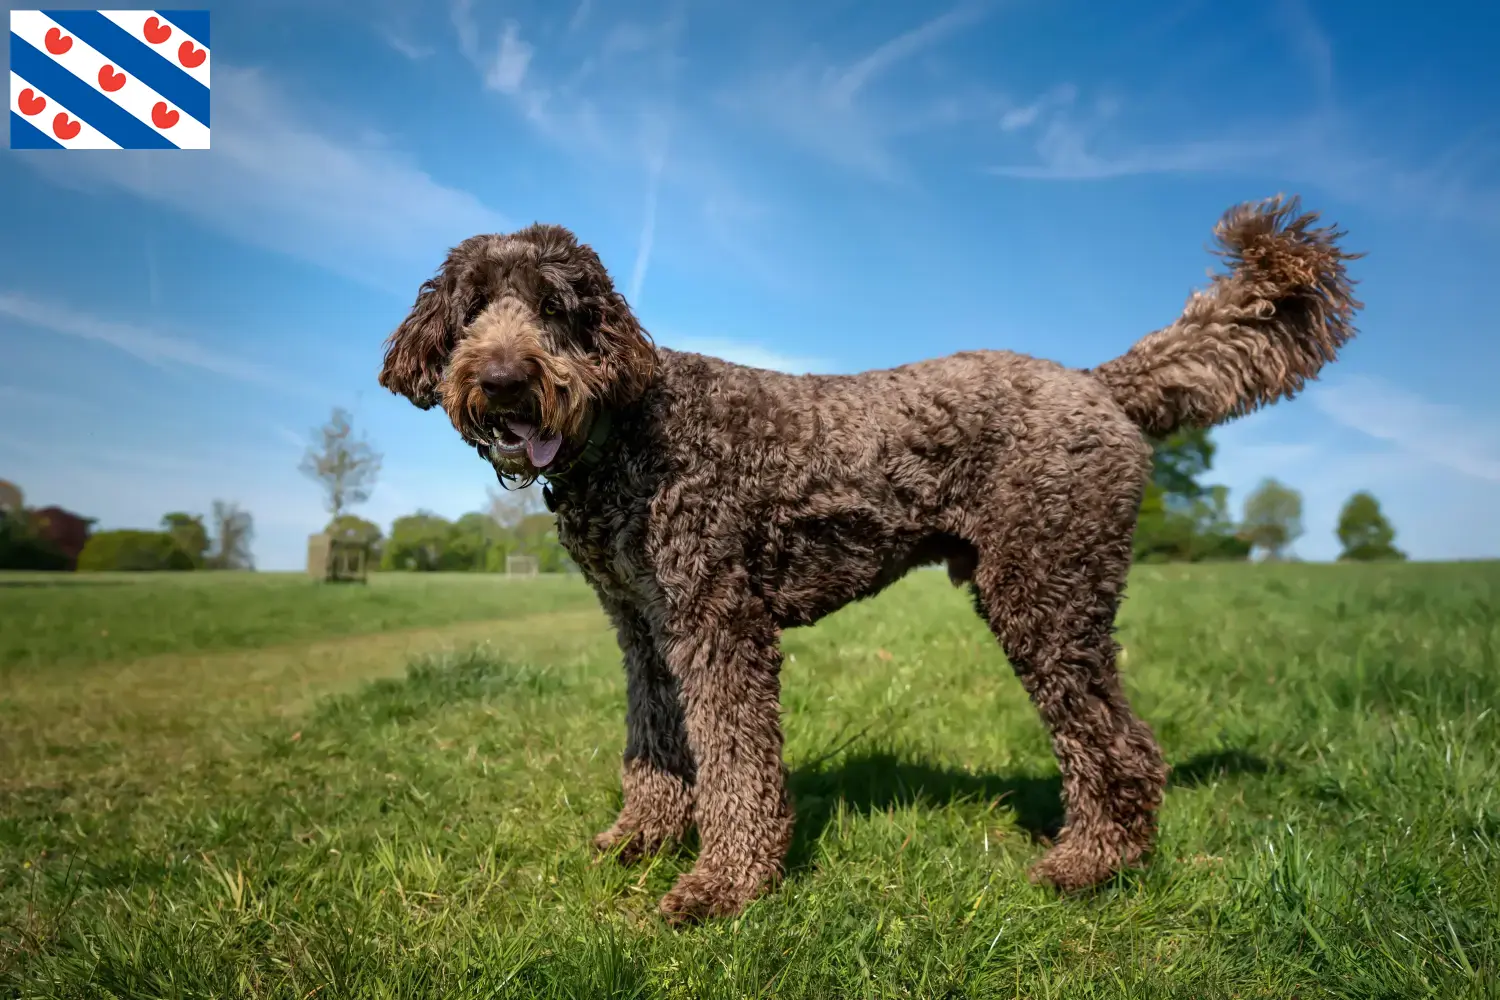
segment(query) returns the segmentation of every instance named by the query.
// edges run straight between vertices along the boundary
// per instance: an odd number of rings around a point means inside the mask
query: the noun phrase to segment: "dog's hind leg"
[[[623,806],[614,824],[594,838],[594,846],[603,853],[615,853],[623,863],[632,863],[674,841],[680,841],[691,827],[694,795],[694,766],[687,739],[678,684],[667,668],[645,621],[632,611],[622,610],[615,615],[627,676],[626,743],[622,764]]]
[[[1064,782],[1065,824],[1057,843],[1033,868],[1033,878],[1067,890],[1091,886],[1139,860],[1152,844],[1168,771],[1151,730],[1130,708],[1117,672],[1113,624],[1131,560],[1131,534],[1139,498],[1139,474],[1127,466],[1101,469],[1099,477],[1053,479],[1051,489],[1038,487],[1049,479],[1039,474],[994,507],[995,522],[981,525],[974,539],[980,555],[972,580],[977,603],[1048,728]]]

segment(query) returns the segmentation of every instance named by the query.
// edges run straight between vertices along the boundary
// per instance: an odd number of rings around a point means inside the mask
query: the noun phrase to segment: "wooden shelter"
[[[335,537],[325,533],[309,536],[307,563],[307,571],[309,575],[327,582],[367,582],[371,548],[368,542],[352,539]]]

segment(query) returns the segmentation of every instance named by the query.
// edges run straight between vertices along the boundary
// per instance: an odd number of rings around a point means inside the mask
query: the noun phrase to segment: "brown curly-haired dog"
[[[793,376],[654,347],[594,252],[561,227],[536,225],[511,234],[475,236],[455,248],[387,343],[380,383],[426,409],[440,403],[456,428],[506,480],[544,478],[561,537],[616,625],[628,679],[623,809],[594,845],[630,861],[698,826],[701,856],[660,903],[673,920],[736,913],[780,876],[793,816],[783,781],[778,635],[879,591],[922,563],[945,562],[955,584],[965,582],[1049,729],[1063,779],[1067,826],[1033,874],[1063,888],[1089,887],[1141,858],[1152,842],[1168,769],[1148,726],[1133,714],[1117,678],[1113,624],[1131,560],[1133,524],[1152,463],[1148,434],[1214,424],[1299,391],[1354,333],[1355,301],[1336,232],[1278,198],[1229,210],[1214,233],[1230,268],[1190,298],[1181,317],[1099,368],[1083,371],[1004,351],[977,351],[851,376]]]

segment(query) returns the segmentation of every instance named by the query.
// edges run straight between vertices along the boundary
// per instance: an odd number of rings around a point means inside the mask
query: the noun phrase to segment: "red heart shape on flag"
[[[159,44],[166,41],[172,30],[171,26],[162,24],[158,17],[152,16],[144,23],[143,34],[146,40],[153,44]]]
[[[178,54],[179,60],[186,68],[195,68],[203,64],[207,55],[206,50],[196,49],[191,41],[184,41],[179,47]]]
[[[123,72],[116,72],[110,64],[106,64],[99,69],[98,80],[101,88],[107,92],[115,92],[123,87],[127,78]]]
[[[48,52],[54,55],[61,55],[65,53],[71,48],[73,41],[72,37],[63,35],[58,27],[52,27],[46,32],[44,40]]]
[[[46,99],[36,94],[30,87],[22,90],[18,96],[18,104],[22,113],[27,116],[33,116],[40,113],[46,106]]]
[[[175,110],[169,110],[166,103],[159,101],[152,107],[152,120],[155,126],[160,129],[167,129],[173,127],[179,120],[179,113]]]
[[[71,122],[66,112],[59,112],[53,120],[53,130],[56,136],[63,140],[70,140],[77,137],[81,129],[81,123],[75,120]]]

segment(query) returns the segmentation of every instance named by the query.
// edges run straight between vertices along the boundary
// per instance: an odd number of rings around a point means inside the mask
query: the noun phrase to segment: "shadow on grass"
[[[1255,754],[1236,748],[1197,754],[1175,766],[1169,780],[1169,787],[1197,787],[1222,778],[1243,775],[1264,775],[1281,769]]]
[[[1017,825],[1035,842],[1044,843],[1056,837],[1064,820],[1061,779],[1058,774],[1044,775],[975,773],[923,762],[908,761],[886,752],[855,755],[828,765],[794,770],[787,779],[796,809],[796,828],[787,866],[793,870],[806,866],[811,861],[812,850],[841,805],[864,816],[914,805],[938,807],[965,801],[981,804],[996,802],[1014,812]],[[1220,777],[1268,774],[1274,767],[1262,758],[1239,748],[1195,755],[1174,766],[1168,786],[1195,787]]]
[[[1006,775],[970,772],[925,762],[904,760],[889,752],[853,755],[819,767],[794,770],[787,779],[796,809],[796,828],[787,867],[797,869],[809,864],[815,845],[841,806],[865,816],[915,805],[937,808],[963,801],[985,804],[998,800],[1015,813],[1017,823],[1034,841],[1055,836],[1063,821],[1060,776]]]

